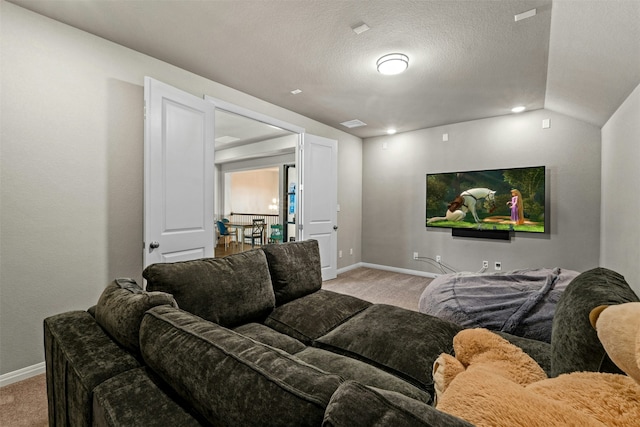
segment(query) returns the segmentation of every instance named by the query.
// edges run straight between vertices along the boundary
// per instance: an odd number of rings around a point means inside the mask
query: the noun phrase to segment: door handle
[[[154,242],[151,242],[149,246],[151,250],[158,248],[160,245],[160,243],[156,241],[152,241]]]
[[[337,230],[338,228],[337,224],[336,226],[335,224],[333,227],[334,230]]]

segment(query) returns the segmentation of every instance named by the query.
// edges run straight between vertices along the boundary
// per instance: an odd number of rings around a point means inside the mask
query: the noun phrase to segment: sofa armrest
[[[93,398],[93,427],[141,426],[152,427],[178,426],[183,427],[199,427],[203,424],[192,414],[178,403],[179,399],[173,394],[169,394],[157,384],[145,368],[137,368],[122,373],[105,381],[96,387]]]
[[[552,376],[578,371],[622,373],[619,369],[609,358],[589,320],[589,314],[593,308],[602,305],[611,305],[640,301],[623,276],[614,271],[600,267],[583,272],[569,284],[558,302],[552,328],[551,350]]]
[[[92,416],[92,401],[93,389],[102,382],[120,373],[140,366],[139,362],[125,350],[112,341],[91,315],[85,311],[73,311],[49,317],[43,320],[49,421],[49,426],[91,426]]]

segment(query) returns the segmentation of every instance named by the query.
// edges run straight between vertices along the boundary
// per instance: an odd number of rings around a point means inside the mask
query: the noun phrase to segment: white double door
[[[155,263],[180,261],[214,256],[215,233],[214,222],[214,208],[215,104],[153,79],[145,77],[144,171],[144,243],[143,267]],[[336,278],[337,256],[337,141],[306,134],[302,134],[297,153],[300,191],[297,200],[300,240],[317,239],[320,246],[323,280]]]

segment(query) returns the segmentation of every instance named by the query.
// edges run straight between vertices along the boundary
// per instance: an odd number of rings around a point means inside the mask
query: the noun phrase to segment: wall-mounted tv
[[[441,173],[427,173],[426,178],[426,227],[448,228],[464,230],[492,231],[501,233],[520,232],[545,233],[545,166]]]

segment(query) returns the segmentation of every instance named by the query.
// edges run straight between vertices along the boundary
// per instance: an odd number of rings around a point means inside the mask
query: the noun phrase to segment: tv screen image
[[[442,173],[427,173],[426,178],[426,227],[513,231],[545,233],[545,166]]]

